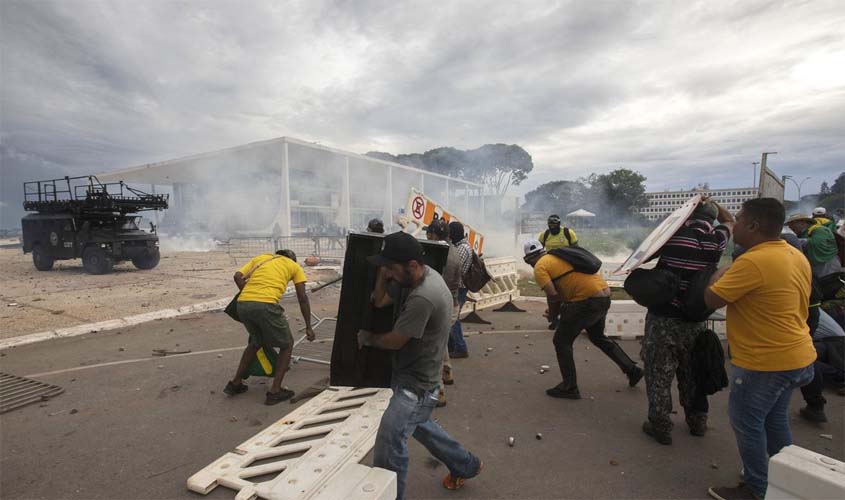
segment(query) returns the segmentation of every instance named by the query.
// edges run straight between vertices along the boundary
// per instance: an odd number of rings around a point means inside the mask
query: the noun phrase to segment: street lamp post
[[[797,189],[798,196],[797,200],[799,204],[801,201],[801,188],[804,183],[812,177],[806,177],[800,181],[800,183],[795,180],[793,176],[785,175],[781,177],[784,181],[789,180],[793,182]]]

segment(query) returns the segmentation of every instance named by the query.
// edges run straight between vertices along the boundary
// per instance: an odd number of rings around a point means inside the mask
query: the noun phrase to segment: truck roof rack
[[[25,182],[23,208],[27,211],[35,211],[49,213],[61,213],[124,214],[152,210],[163,210],[168,208],[168,194],[150,194],[131,187],[122,181],[111,183],[101,183],[96,176],[91,176],[66,177],[48,180]]]

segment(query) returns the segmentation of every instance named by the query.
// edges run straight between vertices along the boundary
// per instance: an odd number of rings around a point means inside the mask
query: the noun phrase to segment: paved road
[[[239,326],[219,312],[185,318],[157,321],[124,330],[40,343],[3,351],[2,370],[21,375],[61,371],[38,378],[64,387],[67,392],[46,403],[33,405],[0,416],[2,431],[0,494],[3,498],[87,499],[92,498],[202,498],[184,487],[187,478],[294,408],[286,403],[271,407],[263,406],[264,382],[252,379],[249,392],[234,399],[220,393],[234,369],[245,337]],[[415,442],[411,447],[410,498],[702,498],[709,485],[735,483],[740,464],[726,414],[727,392],[720,393],[711,400],[711,428],[706,438],[695,438],[686,433],[681,414],[676,416],[675,445],[666,448],[649,440],[639,429],[646,412],[645,387],[628,388],[625,378],[605,356],[582,337],[576,342],[582,401],[548,399],[543,390],[560,381],[554,370],[540,375],[539,364],[555,365],[550,333],[517,333],[545,328],[539,313],[544,304],[526,304],[532,313],[482,313],[495,325],[472,329],[486,332],[468,338],[471,358],[455,361],[457,384],[448,388],[448,406],[435,414],[445,428],[485,461],[485,473],[460,492],[447,492],[439,484],[445,468],[427,465],[428,454]],[[843,460],[843,397],[828,395],[830,423],[816,427],[794,418],[795,443]],[[328,367],[301,362],[287,375],[286,384],[298,391],[328,375]],[[150,358],[155,348],[184,348],[199,351],[231,348],[224,351],[170,358]],[[210,498],[234,498],[233,492],[219,487]],[[640,346],[635,342],[621,342],[625,350],[636,357]],[[796,394],[790,412],[796,414],[801,402]],[[138,359],[143,361],[100,366],[105,363]],[[508,435],[516,438],[516,446],[507,447]],[[833,433],[833,441],[818,436]]]

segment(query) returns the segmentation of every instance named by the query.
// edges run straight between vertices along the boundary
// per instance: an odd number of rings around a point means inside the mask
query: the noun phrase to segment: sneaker
[[[746,484],[741,484],[735,487],[712,487],[708,489],[709,496],[717,500],[763,500],[755,494]]]
[[[805,419],[811,422],[818,423],[824,423],[828,421],[826,415],[824,411],[824,407],[813,407],[809,406],[804,407],[799,410],[799,414]]]
[[[707,430],[707,415],[695,415],[691,416],[687,416],[686,421],[691,435],[700,437],[705,435]]]
[[[274,405],[287,400],[293,397],[295,393],[291,390],[285,389],[281,389],[278,393],[268,392],[266,394],[265,401],[265,405]]]
[[[644,373],[642,369],[636,366],[632,370],[632,371],[627,374],[629,382],[629,387],[635,387],[639,381],[643,378]]]
[[[232,396],[246,392],[248,389],[248,385],[241,383],[236,385],[229,381],[223,390],[224,393],[230,396]]]
[[[580,393],[577,387],[571,388],[565,388],[563,382],[554,387],[546,390],[546,394],[551,397],[565,399],[571,399],[576,400],[581,399]]]
[[[461,488],[464,486],[466,479],[470,479],[477,476],[482,472],[483,466],[483,462],[479,461],[479,465],[477,470],[472,476],[466,477],[459,477],[454,476],[450,473],[443,479],[442,483],[445,488],[451,490],[456,490]]]
[[[464,352],[450,352],[449,355],[450,359],[457,359],[468,358],[469,356],[467,351],[462,351]]]
[[[438,395],[438,400],[436,404],[437,409],[438,408],[445,407],[447,403],[446,402],[446,395],[444,390],[441,390]]]
[[[656,431],[650,421],[645,421],[643,424],[642,429],[644,433],[653,438],[659,443],[663,445],[672,445],[672,438],[670,432],[660,431]]]
[[[444,385],[453,385],[454,383],[454,378],[451,372],[452,371],[447,370],[444,368],[442,375],[442,381]]]

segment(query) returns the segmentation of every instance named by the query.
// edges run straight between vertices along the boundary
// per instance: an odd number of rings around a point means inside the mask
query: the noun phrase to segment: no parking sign
[[[454,221],[461,222],[464,226],[468,242],[475,252],[480,255],[483,249],[484,236],[473,228],[468,224],[460,220],[434,201],[412,187],[405,213],[409,223],[413,223],[416,227],[413,231],[408,231],[412,234],[416,235],[421,232],[423,227],[428,226],[434,219],[442,219],[448,222]]]

